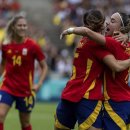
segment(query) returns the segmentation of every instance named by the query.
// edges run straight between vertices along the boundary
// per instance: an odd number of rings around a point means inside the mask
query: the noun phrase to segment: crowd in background
[[[53,3],[54,11],[53,24],[56,26],[60,27],[60,29],[61,31],[67,28],[74,26],[82,26],[82,18],[83,14],[86,10],[94,8],[97,9],[102,10],[105,15],[107,19],[113,12],[117,12],[117,11],[121,12],[125,12],[130,14],[130,1],[128,0],[54,0]],[[70,36],[66,36],[65,41],[66,46],[68,46],[70,48],[74,49],[76,44],[79,40],[79,38],[77,36],[73,35],[68,35]]]
[[[54,0],[52,1],[53,7],[53,16],[52,21],[55,26],[59,27],[61,31],[71,26],[81,26],[82,24],[82,16],[86,9],[96,8],[102,10],[106,17],[110,16],[113,12],[119,11],[123,11],[129,13],[130,13],[130,1],[128,0]],[[79,37],[78,37],[74,35],[67,36],[64,41],[67,47],[63,49],[57,47],[56,44],[51,41],[51,40],[42,27],[42,28],[34,25],[32,20],[32,22],[29,22],[29,26],[31,34],[29,33],[38,43],[42,48],[46,55],[49,68],[49,76],[53,75],[61,77],[69,77],[71,74],[72,61],[73,55],[73,51],[75,47],[77,42],[79,41]],[[7,22],[16,12],[20,12],[21,10],[21,6],[18,0],[0,0],[0,43],[3,38],[5,34],[4,29],[5,26]],[[36,67],[36,71],[38,74],[39,70],[39,68],[37,65]]]
[[[60,48],[56,45],[58,44],[53,42],[47,32],[48,30],[45,31],[43,27],[36,25],[34,21],[28,19],[29,23],[29,30],[28,35],[29,35],[40,45],[46,56],[46,60],[49,68],[47,79],[44,83],[44,88],[43,86],[40,92],[39,90],[38,99],[41,100],[48,100],[56,99],[60,97],[60,94],[66,83],[68,79],[71,75],[72,67],[72,62],[74,49],[80,37],[73,35],[66,36],[64,40],[60,41],[63,42],[66,46],[66,48]],[[106,17],[106,18],[110,16],[113,12],[121,11],[126,12],[130,14],[130,0],[52,0],[53,10],[53,14],[52,23],[54,24],[49,26],[56,26],[58,34],[63,30],[70,27],[75,26],[82,26],[82,16],[85,11],[92,8],[96,8],[102,10]],[[13,16],[17,13],[21,13],[22,12],[25,16],[27,12],[23,12],[22,9],[20,2],[17,0],[0,0],[0,42],[1,42],[5,35],[5,30],[4,30],[7,23],[11,18]],[[38,76],[40,72],[40,68],[38,64],[36,62],[36,67],[35,80],[37,83]],[[1,55],[1,50],[0,52],[0,57]],[[1,61],[1,56],[0,58],[0,63]]]
[[[9,19],[17,13],[15,12],[19,12],[21,8],[21,6],[18,0],[0,0],[0,41],[1,43],[5,35],[5,27]],[[1,49],[0,51],[0,63],[1,61]]]

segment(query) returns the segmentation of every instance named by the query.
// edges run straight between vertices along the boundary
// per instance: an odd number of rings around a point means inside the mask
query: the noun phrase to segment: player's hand
[[[68,28],[68,29],[63,31],[60,36],[60,39],[63,39],[65,35],[73,34],[74,28],[75,27],[72,27]]]
[[[40,90],[40,85],[36,84],[34,84],[32,90],[36,92],[38,92],[39,88]]]
[[[66,30],[64,30],[60,35],[60,39],[62,39],[66,36],[64,35],[68,35],[68,31]]]
[[[113,38],[117,41],[122,43],[123,46],[127,46],[128,39],[128,35],[124,34],[120,33],[122,32],[116,31],[115,30]]]

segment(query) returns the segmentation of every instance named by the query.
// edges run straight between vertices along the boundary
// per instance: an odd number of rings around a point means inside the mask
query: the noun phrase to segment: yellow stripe
[[[56,114],[54,115],[55,119],[55,127],[60,129],[69,130],[71,129],[61,124],[58,120]]]
[[[106,74],[104,72],[104,94],[105,100],[109,100],[110,98],[108,95],[106,87],[107,87],[106,82]],[[108,85],[108,87],[109,87],[109,86]]]
[[[32,78],[32,74],[33,73],[29,72],[29,80],[30,90],[32,89],[33,83]]]
[[[130,124],[127,124],[127,130],[130,130]]]
[[[79,53],[75,53],[74,56],[74,58],[78,58],[79,57]]]
[[[96,120],[98,116],[102,106],[102,101],[98,101],[98,102],[93,112],[92,113],[83,123],[79,125],[79,130],[85,130],[89,129]]]
[[[123,119],[117,114],[115,112],[110,105],[108,101],[105,101],[104,104],[105,108],[107,112],[111,118],[116,124],[116,125],[120,127],[121,130],[127,130],[126,125]]]
[[[128,84],[129,76],[130,71],[130,67],[129,66],[128,73],[125,78],[126,84]]]
[[[92,90],[95,86],[96,82],[96,78],[92,83],[89,88],[86,92],[84,96],[84,98],[88,99],[89,98],[89,94],[90,90]]]
[[[35,91],[31,91],[33,97],[34,97],[35,99],[36,95]]]
[[[76,67],[74,65],[72,68],[72,77],[69,79],[72,80],[76,78]]]
[[[84,81],[87,79],[91,69],[93,62],[91,59],[88,59],[87,62],[86,75],[84,79]]]

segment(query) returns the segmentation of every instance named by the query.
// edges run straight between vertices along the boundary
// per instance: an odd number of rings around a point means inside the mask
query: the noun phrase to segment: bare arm
[[[125,60],[121,61],[116,60],[114,56],[112,55],[108,55],[104,57],[103,61],[111,70],[116,72],[120,72],[128,68],[129,66],[130,68],[130,59]]]
[[[37,84],[33,86],[33,90],[35,90],[37,92],[42,85],[44,80],[45,80],[48,68],[46,62],[43,60],[39,62],[41,69],[41,74],[39,80]]]
[[[82,36],[86,36],[97,43],[101,45],[105,45],[106,41],[104,36],[98,33],[93,31],[86,27],[73,27],[75,28],[70,28],[66,30],[65,30],[61,33],[60,38],[61,40],[65,35],[74,34],[81,35]]]
[[[6,60],[2,59],[0,67],[0,76],[2,76],[4,71],[5,65],[5,61]]]

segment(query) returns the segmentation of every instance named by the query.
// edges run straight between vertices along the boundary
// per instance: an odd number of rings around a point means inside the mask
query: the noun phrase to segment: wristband
[[[75,28],[70,28],[68,29],[67,30],[68,35],[69,34],[73,33],[74,29]]]

